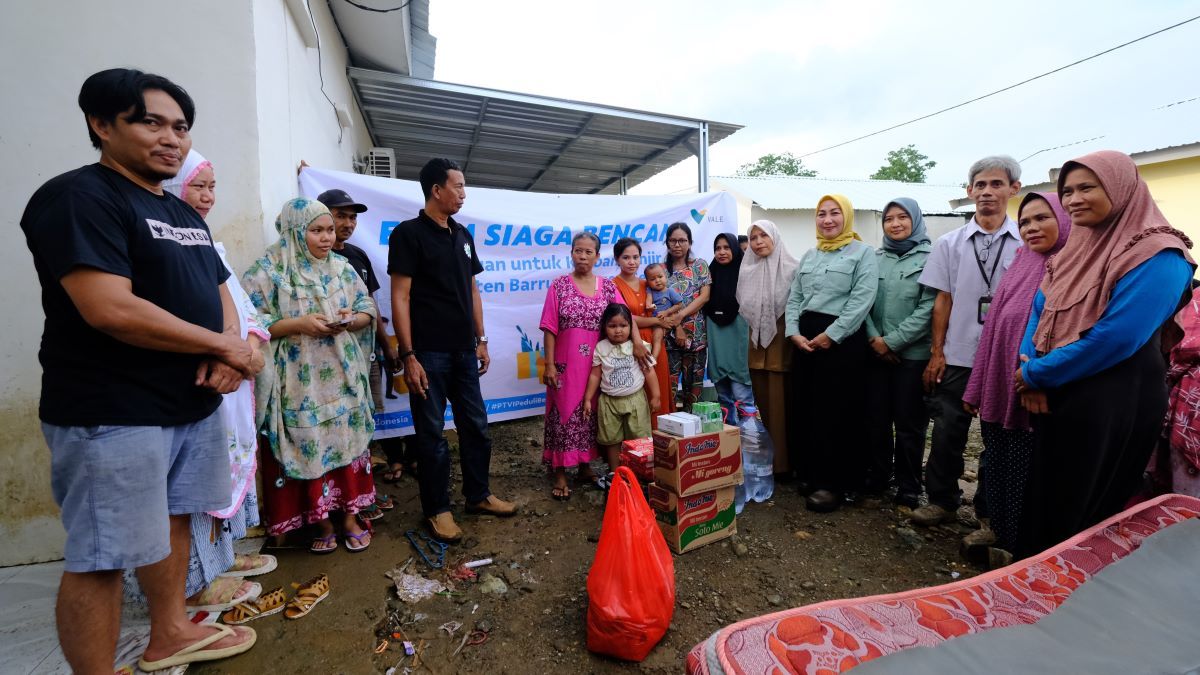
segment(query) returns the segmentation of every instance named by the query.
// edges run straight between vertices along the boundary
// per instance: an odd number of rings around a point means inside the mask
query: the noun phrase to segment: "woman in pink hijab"
[[[1118,512],[1135,492],[1160,431],[1167,405],[1166,364],[1161,347],[1161,327],[1177,312],[1196,266],[1187,252],[1192,242],[1164,219],[1129,155],[1103,150],[1065,163],[1059,175],[1058,194],[1071,219],[1072,233],[1066,247],[1049,261],[1021,348],[1022,365],[1013,374],[1014,385],[1032,416],[1037,439],[1018,537],[1017,555],[1033,555]]]

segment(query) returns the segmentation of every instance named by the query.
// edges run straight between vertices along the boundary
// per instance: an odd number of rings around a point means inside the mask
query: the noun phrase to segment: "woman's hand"
[[[882,337],[878,336],[869,340],[869,344],[877,357],[886,362],[894,365],[899,363],[899,358],[889,347]]]
[[[962,403],[964,411],[971,415],[973,417],[977,417],[979,411],[978,407],[964,401]]]
[[[1020,402],[1023,407],[1032,414],[1049,414],[1048,400],[1045,392],[1041,390],[1026,390],[1020,394]]]
[[[327,326],[330,321],[324,314],[317,313],[298,318],[296,326],[297,332],[312,337],[321,337],[333,335],[344,330],[344,326],[334,329]]]
[[[543,377],[543,381],[549,388],[556,389],[560,387],[559,379],[556,364],[552,363],[548,363],[545,373]]]
[[[823,332],[808,342],[809,344],[816,349],[825,350],[829,349],[833,346],[833,342],[826,333]]]
[[[649,351],[646,349],[644,344],[639,335],[635,334],[632,343],[633,355],[642,369],[646,370],[653,367],[652,358]]]
[[[681,322],[681,319],[678,313],[658,318],[660,321],[664,329],[673,329],[679,326]]]
[[[685,334],[681,334],[677,332],[673,334],[674,341],[679,348],[685,349],[689,346],[689,341]]]
[[[1013,377],[1015,390],[1019,393],[1022,393],[1030,389],[1023,376],[1022,368],[1018,367],[1015,371]],[[1020,360],[1022,364],[1029,362],[1029,357],[1025,355],[1020,355]]]

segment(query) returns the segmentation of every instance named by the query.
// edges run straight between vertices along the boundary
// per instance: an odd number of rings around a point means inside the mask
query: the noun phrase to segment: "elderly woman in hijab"
[[[984,454],[980,464],[986,464],[987,473],[979,488],[984,490],[990,518],[980,518],[981,529],[967,535],[963,542],[968,556],[998,567],[1007,564],[1016,545],[1022,502],[1035,441],[1028,412],[1020,406],[1017,394],[1010,383],[1036,292],[1044,277],[1047,261],[1066,245],[1072,224],[1057,196],[1052,193],[1029,193],[1023,200],[1018,211],[1018,224],[1023,242],[995,293],[984,324],[970,377],[962,400],[967,411],[980,417]],[[988,555],[991,543],[1000,551]]]
[[[1058,194],[1071,219],[1072,234],[1066,246],[1048,264],[1021,347],[1021,365],[1012,376],[1023,405],[1033,414],[1038,436],[1018,536],[1018,555],[1032,555],[1118,512],[1136,490],[1159,433],[1167,406],[1166,367],[1160,344],[1161,326],[1177,312],[1196,267],[1187,251],[1191,240],[1166,222],[1130,156],[1114,151],[1099,151],[1065,163],[1059,175]]]
[[[790,471],[788,452],[788,414],[791,398],[791,383],[790,374],[793,349],[784,334],[784,315],[790,288],[799,263],[787,250],[777,226],[770,220],[759,220],[752,223],[748,233],[749,254],[743,257],[738,279],[736,297],[739,315],[745,320],[749,333],[749,349],[747,357],[753,391],[761,416],[775,447],[775,471],[782,474]]]
[[[275,225],[281,236],[246,272],[242,281],[271,335],[269,368],[276,375],[270,387],[258,387],[256,395],[265,418],[262,427],[266,442],[262,470],[268,534],[277,536],[305,525],[318,525],[319,532],[309,549],[315,553],[329,553],[338,547],[330,513],[341,512],[346,546],[351,551],[361,551],[370,544],[369,530],[355,515],[376,502],[368,449],[374,428],[369,377],[369,355],[373,348],[373,323],[378,313],[361,278],[345,258],[330,254],[335,239],[333,218],[325,206],[314,200],[294,199],[285,203]]]
[[[875,301],[865,323],[870,352],[867,367],[868,448],[870,452],[866,488],[867,493],[881,494],[887,490],[894,476],[897,486],[895,503],[915,509],[922,490],[922,465],[929,415],[923,399],[922,375],[930,358],[932,310],[937,291],[917,282],[932,249],[920,206],[910,198],[896,198],[885,207],[882,223],[884,238],[875,258],[878,269],[878,288]]]
[[[755,406],[747,357],[749,346],[749,330],[746,322],[739,314],[737,292],[743,253],[734,234],[722,233],[715,236],[713,261],[708,265],[712,281],[709,302],[702,308],[708,322],[708,377],[714,384],[720,403],[726,410],[726,421],[731,424],[738,424],[737,404]]]
[[[816,247],[805,253],[791,287],[786,309],[786,334],[797,349],[794,366],[794,390],[798,403],[790,413],[801,436],[792,438],[793,464],[799,464],[802,491],[809,491],[805,507],[816,512],[835,511],[843,500],[854,502],[863,482],[863,469],[867,457],[863,427],[858,417],[865,402],[864,380],[867,355],[867,341],[864,323],[875,301],[878,283],[877,265],[873,248],[863,243],[853,229],[853,205],[843,195],[826,195],[819,200],[816,213]]]

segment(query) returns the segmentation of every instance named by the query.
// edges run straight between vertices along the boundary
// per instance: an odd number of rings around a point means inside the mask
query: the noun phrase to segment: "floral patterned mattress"
[[[692,649],[687,658],[688,673],[755,675],[787,673],[830,674],[844,672],[868,660],[916,646],[933,646],[950,639],[1001,627],[1035,623],[1061,605],[1067,597],[1107,565],[1129,555],[1149,535],[1190,518],[1200,517],[1200,499],[1179,495],[1165,495],[1129,509],[1043,553],[1007,567],[955,583],[901,593],[818,603],[739,622],[719,630]]]

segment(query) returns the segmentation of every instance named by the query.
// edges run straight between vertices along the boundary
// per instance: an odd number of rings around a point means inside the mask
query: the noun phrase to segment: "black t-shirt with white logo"
[[[230,276],[212,245],[212,237],[202,218],[186,203],[170,194],[154,195],[109,168],[94,164],[54,177],[33,194],[20,221],[41,283],[45,321],[39,356],[43,369],[40,417],[46,423],[62,426],[128,425],[171,426],[200,420],[214,412],[221,400],[220,395],[195,385],[196,370],[204,356],[172,353],[140,348],[120,341],[87,325],[59,281],[76,268],[87,267],[130,279],[133,293],[183,320],[220,333],[224,316],[218,287]]]
[[[472,236],[469,231],[451,218],[444,229],[421,210],[417,218],[399,223],[389,237],[389,275],[403,275],[411,277],[410,306],[411,333],[414,350],[442,352],[475,350],[475,332],[472,288],[475,275],[483,271]]]
[[[373,295],[380,288],[380,284],[375,274],[368,254],[361,248],[345,241],[341,250],[334,250],[334,252],[346,258],[365,284],[369,293]]]

